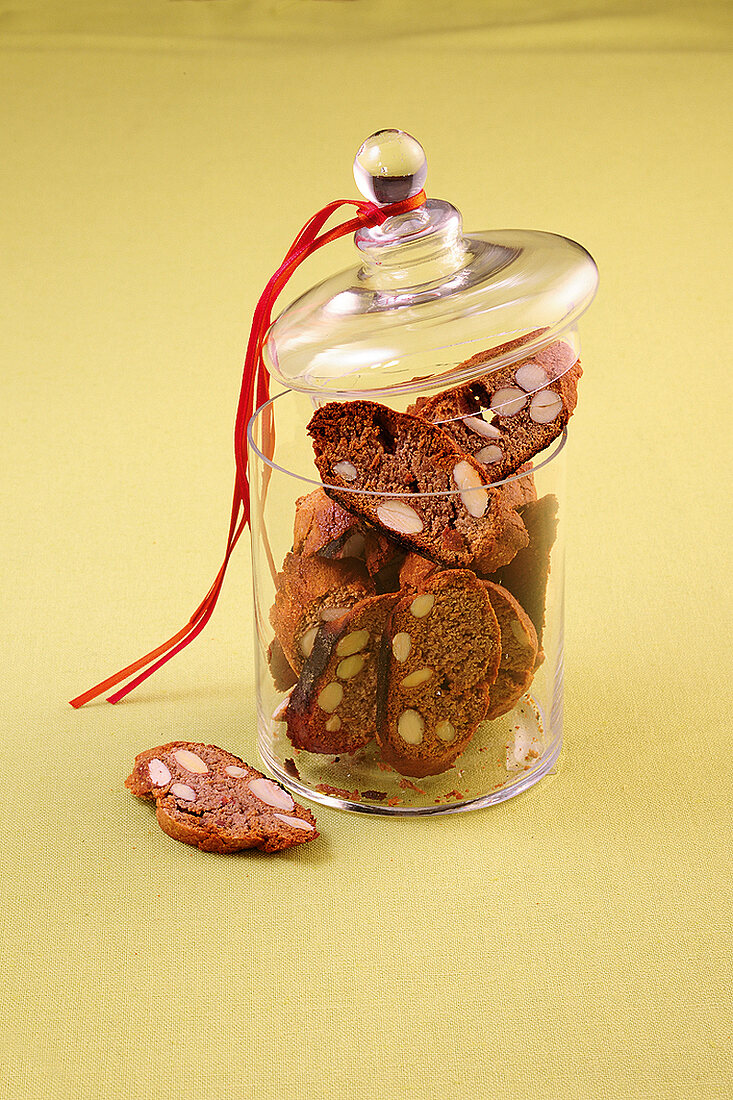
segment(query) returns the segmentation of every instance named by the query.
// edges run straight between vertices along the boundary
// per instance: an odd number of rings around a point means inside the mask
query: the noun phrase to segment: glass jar
[[[429,199],[422,208],[355,235],[363,263],[308,291],[278,317],[265,343],[265,363],[285,389],[255,412],[248,429],[257,661],[258,745],[267,768],[296,794],[339,808],[386,814],[440,814],[489,805],[520,793],[552,769],[562,742],[565,450],[580,371],[577,320],[596,292],[597,270],[582,246],[552,234],[511,231],[464,235],[458,210],[444,202]],[[355,163],[355,176],[367,198],[394,202],[420,190],[426,174],[419,143],[398,131],[382,131],[363,144]]]

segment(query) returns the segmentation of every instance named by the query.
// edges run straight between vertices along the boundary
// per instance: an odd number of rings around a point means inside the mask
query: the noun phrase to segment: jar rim
[[[462,491],[457,489],[428,492],[382,492],[331,484],[288,469],[267,456],[254,441],[254,428],[259,417],[278,400],[298,391],[284,390],[257,408],[247,424],[247,438],[248,448],[269,468],[311,486],[315,489],[333,490],[339,493],[390,499],[399,498],[411,499],[447,497],[459,495]],[[546,457],[537,463],[533,463],[531,469],[515,473],[501,480],[482,482],[476,489],[496,489],[530,476],[553,461],[564,449],[567,439],[567,425]]]

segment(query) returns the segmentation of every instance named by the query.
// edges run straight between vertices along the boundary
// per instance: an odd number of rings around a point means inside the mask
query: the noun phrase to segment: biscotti
[[[340,618],[354,604],[375,593],[375,586],[363,563],[353,559],[326,559],[315,556],[306,556],[288,553],[278,576],[275,602],[270,612],[270,619],[277,638],[291,667],[299,674],[306,658],[310,655],[318,628],[322,622]]]
[[[322,489],[318,489],[296,500],[292,553],[302,556],[317,556],[332,559],[344,559],[353,558],[363,562],[369,575],[376,576],[398,555],[398,549],[376,530],[363,523],[358,517],[345,510],[338,502],[329,498]]]
[[[382,644],[376,730],[382,760],[404,775],[418,777],[440,773],[448,769],[465,748],[487,711],[490,687],[498,671],[501,651],[499,625],[485,588],[472,572],[463,569],[429,572],[408,595],[394,606]]]
[[[511,561],[517,551],[527,544],[527,534],[515,508],[498,493],[484,487],[485,469],[456,445],[449,435],[420,417],[401,414],[373,401],[330,402],[317,410],[307,427],[313,442],[316,463],[327,493],[346,509],[361,516],[393,540],[447,567],[471,566],[488,573]]]
[[[526,358],[434,396],[419,399],[408,411],[437,424],[450,435],[460,449],[470,455],[484,467],[486,480],[498,481],[514,473],[561,434],[576,406],[578,382],[582,374],[582,368],[571,346],[563,341],[557,341]],[[480,368],[489,353],[482,352],[465,362],[460,369]]]
[[[499,625],[501,658],[496,672],[492,666],[489,670],[490,697],[485,719],[492,720],[510,711],[530,686],[535,671],[538,648],[537,635],[531,619],[512,594],[506,589],[491,581],[482,580]],[[427,582],[428,576],[437,572],[438,568],[431,562],[414,554],[406,556],[400,575],[403,590],[419,591]]]
[[[537,667],[544,658],[542,643],[545,624],[547,586],[550,570],[550,555],[557,535],[558,517],[558,498],[552,494],[547,494],[537,501],[529,502],[521,507],[521,513],[530,537],[529,545],[521,550],[512,561],[489,578],[509,590],[528,614],[535,628],[539,647],[536,662]]]
[[[405,558],[400,570],[399,578],[402,594],[407,595],[405,590],[419,588],[428,574],[440,569],[435,563],[415,553],[409,553]]]
[[[175,839],[204,851],[228,854],[251,848],[269,852],[280,851],[313,839],[318,836],[314,814],[295,802],[287,791],[231,753],[214,745],[175,741],[147,750],[136,757],[133,769],[125,784],[138,798],[155,801],[157,821],[164,832]]]
[[[494,486],[494,490],[502,496],[506,503],[519,510],[521,506],[537,498],[537,492],[532,469],[532,463],[522,465],[512,477],[498,485]]]
[[[529,616],[508,590],[492,582],[484,581],[484,586],[499,624],[501,640],[501,658],[497,673],[490,685],[489,706],[485,717],[489,720],[493,720],[510,711],[530,686],[534,674],[538,645],[535,629]]]
[[[363,552],[363,537],[359,536],[354,541],[353,552],[348,543],[349,537],[358,533],[358,518],[348,512],[324,493],[322,489],[317,489],[296,499],[295,508],[292,551],[299,555],[313,555],[321,552],[326,546],[331,547],[332,551],[324,556],[362,557]]]
[[[283,694],[265,699],[266,714],[273,714],[267,748],[283,771],[307,788],[350,804],[438,808],[445,801],[466,804],[511,782],[520,746],[529,745],[522,767],[532,769],[554,735],[546,695],[552,676],[534,677],[544,655],[541,646],[550,555],[556,525],[556,499],[537,495],[552,483],[553,469],[543,469],[542,452],[574,407],[579,366],[569,346],[558,343],[532,357],[522,347],[510,381],[495,372],[504,389],[534,380],[536,392],[523,388],[527,410],[543,406],[531,400],[541,391],[561,395],[562,412],[546,422],[529,416],[529,443],[515,446],[503,468],[476,459],[476,445],[426,418],[424,401],[419,412],[399,412],[372,400],[329,401],[317,409],[307,425],[322,486],[296,500],[292,547],[275,582],[274,642],[267,636],[270,666]],[[479,386],[491,378],[496,355],[481,360]],[[447,402],[462,397],[460,386],[441,395]],[[507,453],[521,435],[505,432]],[[292,687],[283,659],[298,681]],[[484,419],[474,408],[464,415]],[[550,656],[556,660],[554,632]]]
[[[309,655],[303,665],[299,681],[291,693],[284,714],[288,736],[295,747],[312,752],[331,754],[353,752],[373,739],[375,733],[378,663],[380,648],[387,620],[399,596],[387,594],[366,599],[356,604],[338,620],[323,622],[318,629]]]

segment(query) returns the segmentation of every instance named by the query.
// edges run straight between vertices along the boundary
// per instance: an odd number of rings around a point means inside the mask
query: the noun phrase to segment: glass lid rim
[[[379,499],[405,498],[410,499],[441,498],[460,495],[463,490],[444,490],[432,492],[380,492],[334,485],[310,478],[281,466],[263,454],[253,440],[253,428],[260,415],[276,401],[294,391],[286,390],[270,398],[255,410],[247,425],[247,444],[258,458],[270,469],[311,486],[315,489],[333,490],[340,493],[347,493]],[[471,491],[496,489],[534,474],[559,456],[567,443],[567,425],[561,435],[552,443],[550,452],[541,462],[532,465],[530,470],[515,473],[501,480],[483,483]]]
[[[563,334],[575,332],[581,313],[528,331],[515,330],[516,334],[530,337],[527,341],[491,358],[490,351],[500,348],[502,344],[485,350],[490,356],[469,368],[465,365],[475,356],[470,356],[442,374],[419,377],[389,385],[358,389],[303,385],[301,376],[287,377],[273,369],[273,358],[265,340],[266,367],[272,378],[289,390],[303,395],[331,400],[354,395],[352,399],[379,400],[387,396],[394,397],[424,393],[443,388],[465,385],[484,375],[491,375],[522,360],[531,358],[563,338]],[[435,350],[446,351],[478,343],[476,338],[463,341],[454,341],[438,346]],[[424,354],[421,350],[401,356],[401,360]],[[510,331],[495,335],[510,338],[510,343],[515,337],[515,333]],[[348,381],[351,376],[342,376],[333,381]]]

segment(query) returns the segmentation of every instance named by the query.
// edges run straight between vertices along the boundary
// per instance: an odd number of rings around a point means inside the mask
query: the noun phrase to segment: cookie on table
[[[490,686],[498,673],[501,651],[499,624],[484,585],[468,570],[438,570],[424,576],[418,587],[395,604],[382,645],[377,713],[377,737],[381,757],[403,775],[421,777],[446,771],[463,751],[485,715],[489,701]]]
[[[370,575],[377,575],[397,554],[396,548],[380,533],[364,524],[359,517],[348,512],[337,502],[328,497],[322,489],[318,489],[297,499],[294,524],[293,553],[303,556],[316,555],[326,558],[337,559],[355,558],[363,562]]]
[[[389,615],[399,597],[392,593],[369,598],[354,605],[340,620],[322,623],[315,638],[312,651],[303,666],[299,681],[290,695],[284,714],[288,736],[295,747],[311,752],[329,754],[350,753],[367,744],[375,735],[378,661],[382,639]]]
[[[486,715],[489,720],[497,718],[511,710],[528,689],[533,679],[538,648],[537,635],[531,619],[511,593],[499,585],[489,581],[483,581],[484,586],[499,624],[501,640],[501,658],[496,676],[490,686],[489,706]]]
[[[485,488],[485,468],[457,447],[449,435],[420,417],[398,413],[376,402],[358,400],[346,402],[330,402],[317,410],[309,424],[317,466],[329,496],[382,531],[388,538],[448,568],[472,566],[488,573],[510,561],[529,539],[516,509],[498,492]],[[406,498],[397,494],[429,494]]]
[[[508,477],[560,436],[577,404],[577,390],[582,368],[573,348],[564,341],[557,341],[525,359],[494,370],[472,381],[428,398],[421,398],[407,410],[437,424],[452,437],[456,444],[483,466],[489,482]],[[461,369],[480,368],[490,354],[482,351],[461,365]]]
[[[251,848],[269,852],[280,851],[318,837],[315,818],[311,812],[294,801],[288,792],[233,754],[216,746],[178,741],[148,749],[136,757],[133,770],[125,784],[138,798],[156,801],[156,817],[161,828],[170,837],[204,851],[228,854]]]
[[[529,534],[529,545],[521,550],[512,561],[489,578],[509,590],[529,616],[535,628],[539,645],[536,668],[544,658],[542,643],[545,621],[546,593],[550,569],[550,555],[557,535],[558,517],[558,500],[554,494],[547,494],[538,500],[525,504],[520,510]]]
[[[375,585],[362,562],[351,559],[328,559],[289,553],[284,560],[282,570],[277,576],[275,602],[270,611],[271,624],[288,662],[298,675],[306,658],[310,655],[319,626],[323,622],[339,618],[354,604],[375,593]]]

